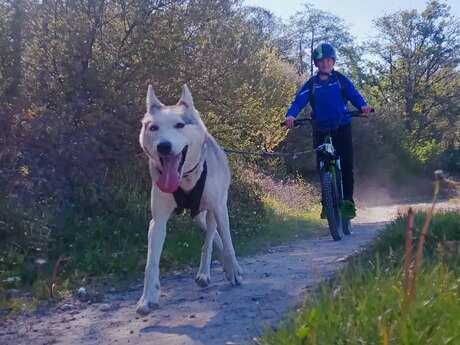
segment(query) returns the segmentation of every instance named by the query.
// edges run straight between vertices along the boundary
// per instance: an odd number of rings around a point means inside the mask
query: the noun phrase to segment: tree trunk
[[[14,12],[11,19],[10,27],[11,49],[10,82],[5,92],[5,95],[8,102],[14,105],[18,104],[20,97],[20,87],[22,76],[22,30],[25,20],[24,0],[17,0],[12,2]]]

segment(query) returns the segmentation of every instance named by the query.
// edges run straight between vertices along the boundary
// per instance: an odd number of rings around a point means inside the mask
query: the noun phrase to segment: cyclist
[[[314,63],[318,70],[317,74],[313,76],[301,87],[286,114],[286,124],[289,129],[293,127],[295,119],[301,110],[309,103],[311,104],[314,133],[314,143],[323,143],[327,130],[331,129],[333,143],[341,159],[344,200],[341,206],[342,215],[346,218],[350,219],[355,217],[356,211],[353,195],[354,180],[353,175],[353,155],[351,117],[348,113],[347,106],[348,100],[363,113],[368,114],[371,109],[350,80],[345,76],[334,70],[336,59],[336,52],[334,47],[327,43],[321,43],[313,52]],[[321,215],[324,219],[324,206]]]

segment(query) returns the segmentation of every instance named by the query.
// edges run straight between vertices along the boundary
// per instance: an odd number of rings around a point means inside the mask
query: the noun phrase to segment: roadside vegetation
[[[405,245],[407,217],[401,217],[388,226],[375,243],[366,251],[352,258],[349,264],[333,281],[325,284],[296,312],[291,315],[276,331],[267,330],[260,343],[265,345],[272,344],[282,345],[301,344],[377,344],[381,345],[398,344],[457,344],[460,340],[460,265],[460,214],[452,212],[434,214],[426,239],[421,269],[417,273],[416,282],[409,302],[404,282],[404,258],[407,252]],[[414,252],[426,214],[417,213],[415,217]],[[413,278],[414,261],[410,269]]]
[[[95,294],[102,294],[109,288],[123,288],[140,277],[145,266],[147,247],[147,230],[149,218],[149,190],[140,186],[138,189],[121,189],[114,195],[110,195],[110,209],[100,208],[101,202],[109,204],[109,200],[92,199],[89,191],[82,195],[81,209],[74,208],[71,214],[61,216],[63,220],[62,226],[67,230],[50,240],[47,255],[39,253],[34,257],[18,248],[14,248],[1,254],[0,270],[0,307],[4,313],[33,308],[45,302],[52,302],[73,294],[78,287],[85,286]],[[314,187],[299,181],[277,181],[266,175],[246,172],[245,177],[235,176],[236,182],[231,190],[230,207],[230,217],[234,242],[238,255],[249,255],[274,245],[297,239],[305,239],[326,230],[318,215],[317,194]],[[198,266],[204,237],[203,231],[194,224],[187,212],[171,219],[160,266],[163,272]],[[66,253],[65,260],[60,262],[63,257],[61,253]],[[48,258],[58,258],[52,261]]]

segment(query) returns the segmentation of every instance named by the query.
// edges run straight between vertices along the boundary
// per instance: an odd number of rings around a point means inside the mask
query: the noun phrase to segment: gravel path
[[[147,317],[140,317],[135,312],[135,305],[142,292],[140,284],[125,292],[106,295],[103,303],[88,304],[76,301],[70,301],[39,315],[19,316],[0,324],[0,345],[13,344],[41,345],[50,344],[146,344],[153,345],[206,344],[212,345],[229,344],[246,344],[261,333],[266,325],[276,325],[287,312],[301,302],[309,292],[322,280],[329,278],[345,263],[348,256],[368,245],[383,227],[385,222],[391,220],[397,213],[398,205],[371,208],[361,211],[354,223],[353,234],[336,243],[326,234],[316,239],[304,240],[281,246],[274,247],[256,256],[240,259],[240,263],[245,271],[244,284],[239,287],[232,287],[225,281],[220,264],[213,264],[213,281],[209,288],[201,289],[194,284],[194,272],[189,271],[162,277],[162,296],[160,300],[160,308]]]

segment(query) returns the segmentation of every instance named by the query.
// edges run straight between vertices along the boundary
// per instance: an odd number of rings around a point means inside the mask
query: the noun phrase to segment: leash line
[[[232,153],[244,155],[261,156],[259,157],[265,158],[274,157],[293,156],[294,158],[298,156],[308,154],[316,151],[313,149],[304,151],[292,152],[274,152],[262,151],[254,152],[241,150],[232,148],[228,148],[224,147],[223,150],[228,153]]]

